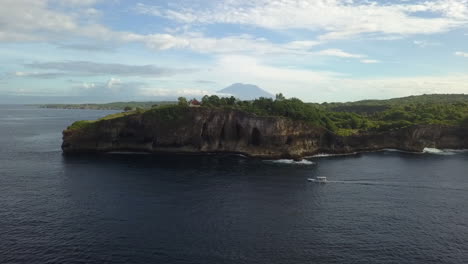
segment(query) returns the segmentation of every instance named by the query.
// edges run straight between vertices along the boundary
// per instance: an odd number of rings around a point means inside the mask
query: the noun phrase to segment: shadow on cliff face
[[[260,146],[261,144],[261,134],[258,128],[254,127],[251,134],[251,144],[254,146]]]

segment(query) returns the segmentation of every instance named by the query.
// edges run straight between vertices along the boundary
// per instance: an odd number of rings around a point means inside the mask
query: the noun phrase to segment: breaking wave
[[[468,150],[463,150],[445,149],[429,148],[425,148],[423,151],[423,152],[428,154],[443,155],[453,155],[465,152],[467,152]]]
[[[276,163],[281,164],[285,164],[302,165],[311,165],[315,164],[314,162],[304,159],[298,161],[290,159],[280,159],[278,160],[267,160],[266,162]]]
[[[320,158],[327,157],[344,156],[356,155],[359,153],[355,152],[351,152],[353,153],[337,154],[332,154],[320,153],[309,157],[312,158]]]

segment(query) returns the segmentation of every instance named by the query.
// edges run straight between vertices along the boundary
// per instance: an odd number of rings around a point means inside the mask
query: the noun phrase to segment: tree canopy
[[[429,95],[415,96],[385,100],[369,100],[350,103],[327,103],[319,104],[303,102],[296,98],[287,98],[282,94],[277,94],[275,98],[261,98],[251,101],[245,101],[239,100],[234,97],[220,97],[216,95],[204,96],[201,101],[202,107],[216,107],[233,108],[263,116],[278,116],[296,120],[300,120],[315,125],[324,127],[337,133],[349,135],[361,131],[380,131],[396,129],[419,124],[463,125],[468,127],[468,95]]]

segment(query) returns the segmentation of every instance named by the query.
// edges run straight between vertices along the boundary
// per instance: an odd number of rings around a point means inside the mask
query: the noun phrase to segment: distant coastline
[[[158,106],[163,105],[168,105],[175,104],[178,102],[170,101],[153,101],[141,102],[132,101],[128,102],[117,102],[98,104],[99,103],[79,104],[43,104],[37,105],[41,108],[58,109],[79,109],[100,110],[135,110],[139,108],[149,108]]]

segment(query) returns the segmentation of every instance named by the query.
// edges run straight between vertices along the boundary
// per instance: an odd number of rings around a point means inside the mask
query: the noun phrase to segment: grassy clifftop
[[[109,121],[113,120],[124,119],[134,116],[140,116],[144,120],[148,120],[155,119],[168,122],[177,120],[182,118],[187,111],[189,111],[189,108],[185,106],[173,105],[163,105],[159,106],[146,109],[140,109],[118,113],[112,114],[104,117],[97,120],[83,120],[75,122],[66,129],[71,131],[83,129],[90,128],[97,125],[100,121]]]
[[[372,100],[350,103],[316,104],[305,103],[296,98],[286,99],[280,95],[276,99],[262,98],[252,101],[241,101],[234,98],[220,98],[216,96],[204,96],[200,106],[205,109],[232,109],[254,114],[258,116],[281,117],[297,121],[301,121],[316,126],[323,127],[339,135],[347,136],[369,131],[388,131],[418,125],[433,125],[468,126],[468,95],[426,95],[378,101]],[[110,115],[95,121],[79,121],[72,124],[68,129],[73,130],[91,127],[102,121],[129,117],[137,115],[143,120],[158,120],[166,122],[175,121],[188,116],[184,114],[191,110],[184,98],[179,104],[153,106],[149,108],[123,112]]]

